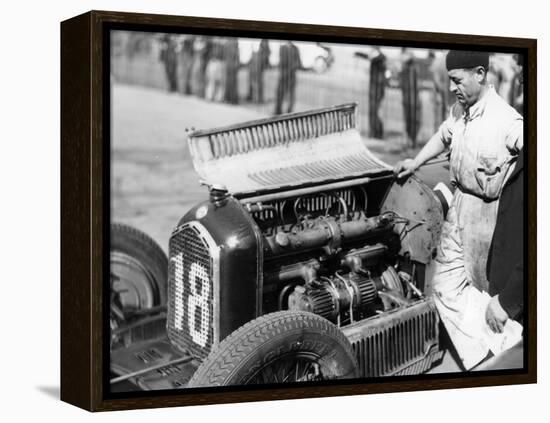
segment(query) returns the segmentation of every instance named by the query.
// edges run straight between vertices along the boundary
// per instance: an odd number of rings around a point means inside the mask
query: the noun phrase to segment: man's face
[[[453,69],[448,72],[450,80],[450,91],[455,94],[459,103],[466,107],[469,107],[476,103],[480,96],[482,89],[482,83],[485,77],[485,70],[481,67],[477,68],[471,69]]]

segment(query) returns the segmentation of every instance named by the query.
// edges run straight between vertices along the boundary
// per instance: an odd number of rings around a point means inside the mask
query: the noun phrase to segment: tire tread
[[[355,362],[355,358],[348,340],[338,327],[322,317],[309,312],[293,311],[281,311],[264,315],[245,324],[222,341],[216,349],[211,352],[195,373],[189,383],[190,387],[207,386],[220,386],[228,379],[236,364],[240,362],[257,348],[272,338],[288,331],[300,329],[307,325],[308,329],[327,335],[336,340],[341,345],[345,347],[350,358]]]

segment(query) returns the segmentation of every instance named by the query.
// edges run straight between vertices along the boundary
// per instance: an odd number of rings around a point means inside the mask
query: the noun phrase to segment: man
[[[516,65],[514,69],[515,74],[513,80],[512,96],[512,100],[511,104],[519,113],[523,115],[523,55],[517,53],[515,56],[516,61]]]
[[[288,105],[285,112],[289,113],[292,112],[295,100],[296,82],[296,75],[297,71],[303,68],[299,51],[297,46],[291,41],[288,41],[280,46],[279,55],[279,76],[277,85],[275,114],[281,114],[283,111],[283,103],[286,98],[288,98]]]
[[[432,75],[434,87],[433,95],[434,101],[434,127],[438,128],[441,123],[446,119],[449,113],[449,108],[454,104],[454,98],[450,95],[449,86],[449,79],[445,63],[445,56],[437,56],[433,50],[430,50],[429,55],[430,62],[429,69],[431,75]]]
[[[196,36],[193,46],[193,63],[191,73],[191,81],[192,94],[203,98],[205,97],[206,85],[206,70],[211,54],[213,45],[211,37],[201,36]]]
[[[434,267],[433,285],[434,301],[444,324],[465,368],[470,369],[484,359],[488,352],[487,344],[482,337],[479,322],[483,323],[482,310],[485,306],[480,298],[480,291],[488,291],[489,285],[486,276],[486,266],[488,251],[496,220],[498,201],[503,185],[510,172],[510,167],[523,145],[523,118],[497,94],[492,86],[487,83],[488,53],[459,51],[450,51],[445,59],[450,81],[450,88],[457,100],[448,117],[414,159],[408,159],[397,164],[394,169],[400,179],[409,175],[430,159],[449,149],[451,181],[457,188],[443,226]]]
[[[225,102],[232,104],[238,104],[239,100],[238,79],[238,74],[240,66],[240,60],[238,39],[235,37],[229,37],[225,43],[224,55],[225,65]]]
[[[524,226],[523,201],[524,173],[523,166],[523,148],[519,154],[513,172],[505,184],[499,204],[496,224],[488,256],[487,267],[487,278],[489,282],[489,292],[492,297],[485,314],[487,324],[495,332],[501,333],[508,318],[522,321],[523,303],[523,242]]]
[[[404,48],[402,51],[402,68],[400,74],[400,83],[402,91],[402,103],[405,122],[405,126],[408,140],[409,147],[415,148],[420,127],[420,118],[421,110],[419,92],[419,83],[418,78],[419,70],[417,61],[409,49]]]
[[[168,89],[171,92],[176,92],[178,88],[177,79],[177,53],[176,49],[177,45],[173,36],[167,34],[163,37],[162,41],[162,45],[160,55],[160,59],[164,64],[167,81]]]
[[[369,79],[369,135],[374,138],[382,139],[384,134],[383,123],[379,115],[380,106],[385,94],[386,76],[386,57],[382,52],[380,47],[376,47],[375,50],[376,55],[372,58],[370,66]]]
[[[226,85],[226,65],[224,58],[225,39],[217,37],[212,40],[212,45],[205,71],[205,98],[210,101],[220,102],[224,100]]]
[[[193,35],[189,36],[186,35],[181,42],[181,48],[178,57],[177,72],[178,70],[178,88],[180,93],[187,95],[191,94],[191,72],[193,64],[193,49],[194,37]]]
[[[510,104],[512,104],[512,98],[513,80],[515,76],[514,68],[515,68],[514,60],[512,56],[508,54],[494,54],[490,56],[488,81],[494,85],[496,91],[502,98]]]
[[[386,57],[378,46],[374,48],[374,53],[371,57],[366,53],[359,51],[355,52],[353,56],[364,59],[370,60],[368,96],[368,110],[369,132],[369,137],[379,139],[383,139],[384,133],[384,126],[379,114],[381,104],[385,94],[386,82],[386,73],[387,69],[386,62]]]
[[[264,104],[264,71],[269,68],[270,62],[270,49],[268,39],[262,39],[259,44],[258,49],[252,52],[251,58],[249,64],[249,93],[247,99],[256,104]]]

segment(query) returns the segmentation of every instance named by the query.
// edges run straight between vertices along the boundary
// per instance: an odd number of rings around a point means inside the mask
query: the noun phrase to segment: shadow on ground
[[[35,388],[43,394],[51,398],[56,400],[60,399],[60,387],[58,386],[39,386]]]

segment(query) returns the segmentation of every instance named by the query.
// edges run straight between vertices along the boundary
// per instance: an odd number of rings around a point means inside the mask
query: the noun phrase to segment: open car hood
[[[189,134],[188,141],[195,169],[206,184],[224,184],[232,195],[254,194],[367,176],[385,174],[391,171],[391,167],[375,157],[367,148],[361,138],[357,126],[357,103],[351,103],[318,110],[282,115],[209,130],[195,131]]]

